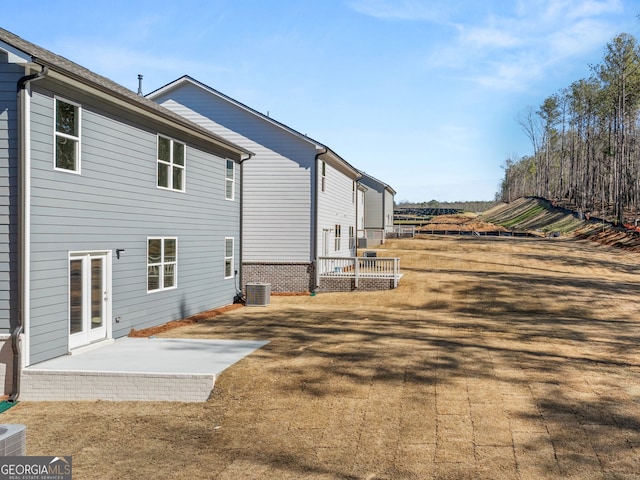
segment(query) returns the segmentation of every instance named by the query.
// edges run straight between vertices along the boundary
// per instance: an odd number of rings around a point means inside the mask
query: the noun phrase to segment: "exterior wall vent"
[[[246,283],[246,306],[267,306],[270,302],[271,284],[255,282],[256,283]]]
[[[26,429],[25,425],[17,424],[5,424],[0,426],[0,456],[26,456]]]

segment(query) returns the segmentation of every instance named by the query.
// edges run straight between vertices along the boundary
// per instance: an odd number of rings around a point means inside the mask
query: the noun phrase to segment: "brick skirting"
[[[393,279],[385,278],[359,278],[357,289],[355,286],[355,279],[349,278],[329,277],[331,278],[321,278],[319,292],[344,292],[357,290],[360,291],[373,291],[394,289],[395,288]]]
[[[267,283],[271,285],[271,292],[281,293],[298,292],[308,292],[314,290],[315,286],[314,269],[313,264],[309,263],[243,263],[242,270],[243,292],[247,283],[255,283],[253,282]]]

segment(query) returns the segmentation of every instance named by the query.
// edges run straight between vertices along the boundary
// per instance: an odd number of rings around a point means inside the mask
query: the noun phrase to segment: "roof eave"
[[[124,95],[101,85],[88,81],[83,77],[58,67],[57,65],[35,57],[29,66],[46,65],[49,69],[48,76],[60,80],[81,90],[86,91],[126,109],[133,111],[146,117],[154,119],[164,124],[180,130],[207,142],[212,142],[241,156],[252,156],[252,152],[210,132],[205,129],[195,129],[193,124],[167,110],[166,115],[141,103],[133,103]]]
[[[359,170],[354,167],[329,148],[322,145],[319,145],[316,150],[320,154],[319,158],[353,179],[355,181],[359,180],[362,176]]]
[[[232,104],[256,117],[281,129],[311,144],[315,147],[325,147],[321,143],[266,115],[231,97],[187,75],[181,77],[146,95],[146,98],[153,100],[179,87],[184,84],[189,84],[201,89],[210,94],[218,97]]]
[[[0,41],[0,50],[6,52],[8,56],[8,62],[18,64],[26,64],[31,63],[32,59],[31,55],[1,40]]]
[[[370,175],[363,171],[358,171],[361,175],[361,177],[366,177],[371,180],[375,182],[383,188],[388,191],[393,195],[396,195],[397,192],[389,185]]]

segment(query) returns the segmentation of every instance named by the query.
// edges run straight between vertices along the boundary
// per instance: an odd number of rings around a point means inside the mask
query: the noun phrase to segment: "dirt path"
[[[22,403],[1,415],[3,423],[26,423],[29,455],[73,455],[75,478],[124,479],[170,478],[185,479],[537,479],[640,479],[640,255],[583,242],[566,240],[436,236],[423,239],[389,241],[378,255],[400,256],[404,277],[397,291],[315,295],[311,297],[273,297],[270,307],[237,309],[206,322],[167,332],[164,336],[270,339],[271,343],[224,372],[206,404],[84,402],[62,403]]]

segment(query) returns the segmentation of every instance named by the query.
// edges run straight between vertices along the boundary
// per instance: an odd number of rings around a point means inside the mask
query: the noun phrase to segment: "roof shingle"
[[[84,84],[121,99],[150,113],[171,121],[179,125],[185,126],[201,135],[208,137],[216,143],[242,154],[251,154],[251,152],[196,124],[150,100],[105,77],[98,74],[66,58],[25,40],[18,36],[0,27],[0,41],[5,43],[31,56],[33,62],[43,65],[67,77],[77,80]]]

